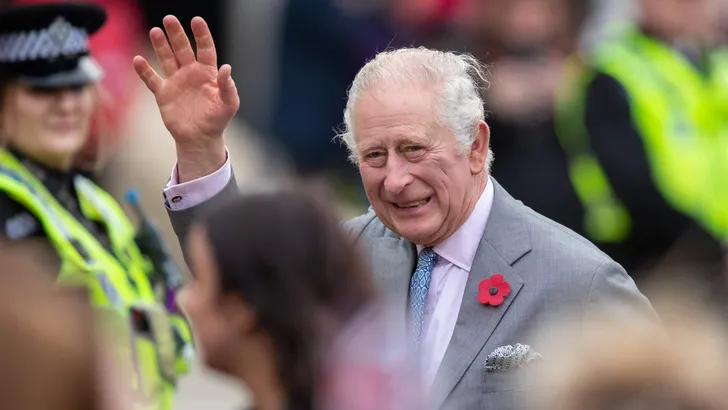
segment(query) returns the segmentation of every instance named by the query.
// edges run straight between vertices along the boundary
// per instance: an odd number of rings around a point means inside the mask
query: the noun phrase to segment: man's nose
[[[395,195],[399,194],[410,184],[411,184],[414,178],[409,171],[410,166],[409,162],[396,155],[392,155],[388,158],[387,165],[387,173],[384,185],[385,190],[390,194]]]

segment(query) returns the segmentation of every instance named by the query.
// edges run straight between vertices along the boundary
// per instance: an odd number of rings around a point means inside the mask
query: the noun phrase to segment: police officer
[[[572,60],[570,75],[561,92],[556,120],[556,130],[568,159],[571,182],[584,208],[581,231],[607,251],[639,281],[671,264],[687,271],[705,273],[712,285],[725,286],[723,256],[728,237],[728,74],[728,56],[719,43],[724,17],[721,0],[641,0],[641,19],[635,24],[618,23],[605,39],[588,52]]]
[[[92,302],[105,316],[104,325],[110,326],[121,359],[129,361],[133,370],[131,383],[139,409],[171,409],[176,380],[189,366],[191,342],[189,328],[172,303],[162,303],[153,265],[135,242],[135,230],[117,202],[108,194],[71,166],[88,138],[98,100],[98,82],[104,72],[89,54],[88,36],[101,28],[107,18],[103,8],[87,4],[55,3],[11,8],[0,13],[0,139],[4,145],[0,150],[0,237],[21,245],[35,243],[49,252],[58,269],[57,283],[83,284],[89,287]]]

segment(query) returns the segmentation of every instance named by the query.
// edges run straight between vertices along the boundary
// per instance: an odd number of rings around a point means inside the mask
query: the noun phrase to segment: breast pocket
[[[485,389],[485,393],[504,392],[509,391],[529,389],[534,386],[532,374],[531,375],[529,367],[524,367],[522,368],[490,372],[483,370],[482,375]]]

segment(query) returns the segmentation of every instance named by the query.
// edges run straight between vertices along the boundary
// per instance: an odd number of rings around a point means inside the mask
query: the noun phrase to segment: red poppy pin
[[[490,278],[482,280],[479,285],[478,301],[485,305],[497,306],[504,302],[504,298],[511,292],[510,284],[506,282],[501,274],[493,274]]]

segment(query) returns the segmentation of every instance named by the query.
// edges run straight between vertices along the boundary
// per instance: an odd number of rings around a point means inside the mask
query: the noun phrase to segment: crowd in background
[[[167,169],[173,165],[173,150],[167,139],[154,137],[148,129],[162,126],[152,109],[142,108],[151,101],[131,94],[139,85],[128,67],[113,60],[142,52],[146,31],[168,13],[178,15],[183,22],[198,14],[207,19],[218,44],[219,61],[231,63],[241,98],[241,107],[228,140],[240,183],[258,188],[285,183],[291,174],[326,182],[339,196],[345,215],[355,215],[369,207],[355,167],[348,163],[344,145],[333,139],[341,123],[348,87],[357,70],[378,51],[399,46],[424,46],[472,53],[489,66],[492,82],[486,93],[487,122],[492,132],[491,144],[496,157],[491,175],[525,205],[592,240],[636,277],[647,277],[657,266],[674,265],[682,258],[708,265],[720,264],[720,244],[700,229],[692,229],[696,219],[664,201],[665,193],[658,193],[656,171],[647,164],[648,148],[635,137],[626,137],[618,119],[630,124],[629,110],[620,112],[609,109],[610,104],[595,108],[598,132],[593,132],[594,149],[618,198],[632,215],[631,226],[618,240],[589,230],[589,207],[572,168],[574,153],[567,152],[556,120],[559,92],[579,79],[572,60],[587,54],[619,21],[631,18],[680,37],[670,27],[711,26],[710,15],[727,22],[725,9],[709,14],[682,12],[711,2],[651,1],[491,0],[294,0],[181,2],[110,0],[113,29],[101,32],[96,44],[96,52],[111,70],[130,72],[108,80],[110,92],[117,102],[112,112],[120,139],[126,144],[104,174],[111,188],[135,181],[120,170],[139,160],[159,169],[159,178],[166,178]],[[144,196],[158,210],[155,187]],[[579,129],[578,121],[567,120],[566,133]],[[158,160],[168,154],[168,162]]]
[[[325,181],[340,195],[345,214],[354,215],[368,207],[356,170],[347,160],[344,146],[333,139],[341,123],[347,88],[358,69],[378,51],[397,46],[423,46],[469,52],[490,65],[492,82],[486,97],[495,156],[493,176],[517,198],[540,213],[581,233],[582,211],[568,175],[566,158],[555,134],[553,119],[555,94],[565,75],[564,60],[579,47],[594,41],[603,30],[603,20],[629,14],[628,2],[552,0],[382,0],[365,2],[354,0],[177,1],[93,0],[107,8],[110,20],[91,41],[92,51],[107,72],[102,83],[110,97],[106,117],[87,151],[95,155],[103,143],[104,161],[99,175],[113,193],[120,194],[131,184],[141,185],[145,205],[164,220],[158,201],[157,179],[147,178],[149,190],[128,170],[131,164],[144,163],[146,175],[164,179],[173,165],[174,148],[151,104],[152,100],[144,93],[128,61],[138,54],[147,55],[147,31],[169,13],[187,22],[195,15],[205,17],[218,44],[219,61],[231,63],[241,98],[241,106],[228,139],[240,183],[257,187],[283,183],[293,173]],[[2,0],[9,4],[32,4],[47,0]]]

